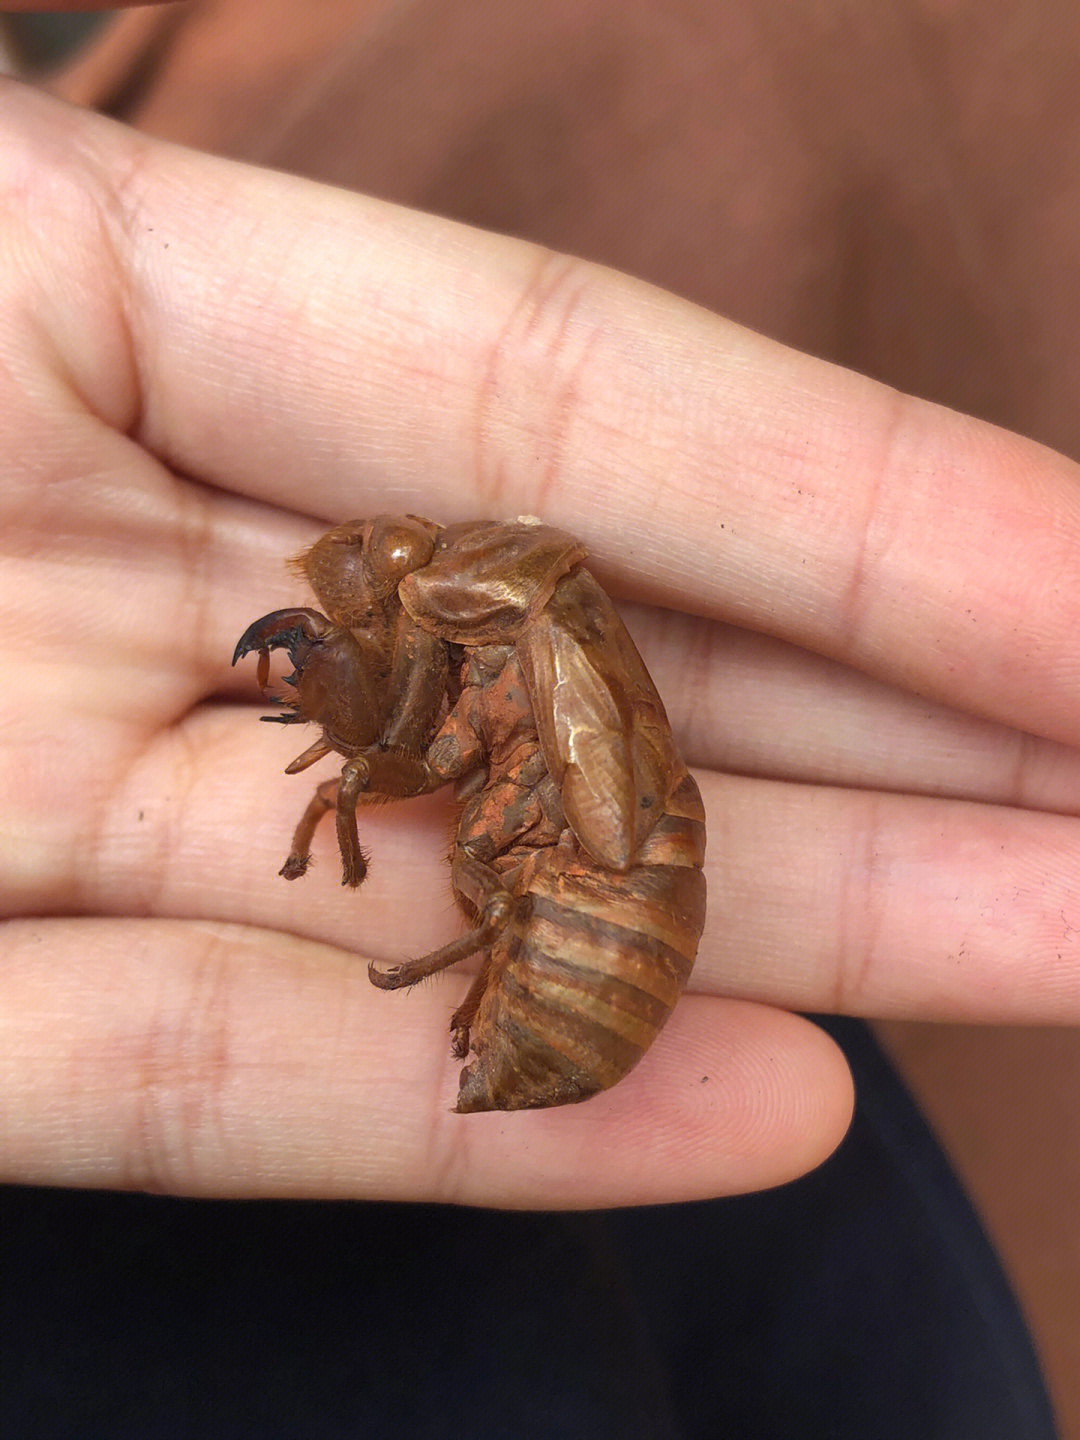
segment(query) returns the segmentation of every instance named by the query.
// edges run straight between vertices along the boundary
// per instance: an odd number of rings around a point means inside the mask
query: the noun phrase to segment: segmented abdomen
[[[616,1083],[637,1063],[665,1022],[690,975],[704,922],[706,891],[704,875],[705,817],[698,787],[688,772],[680,781],[631,868],[622,873],[600,867],[575,842],[538,852],[522,890],[531,899],[526,920],[496,946],[491,979],[471,1031],[476,1058],[462,1073],[458,1111],[542,1107],[579,1101]]]

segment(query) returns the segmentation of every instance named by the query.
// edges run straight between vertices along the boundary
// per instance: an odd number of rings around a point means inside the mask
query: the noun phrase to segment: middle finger
[[[1080,934],[1073,882],[1080,860],[1080,820],[992,804],[698,773],[711,829],[708,857],[709,915],[694,978],[696,988],[804,1009],[839,1010],[863,1015],[1039,1021],[1080,1020],[1075,953]],[[293,735],[253,736],[250,710],[209,706],[193,717],[168,769],[167,746],[150,753],[129,778],[85,867],[81,904],[90,910],[256,922],[392,960],[426,952],[458,933],[445,859],[452,806],[442,796],[361,811],[362,841],[372,853],[371,875],[359,893],[343,890],[332,826],[317,834],[311,873],[292,885],[277,877],[292,830],[316,778],[284,776],[283,764],[298,747]]]

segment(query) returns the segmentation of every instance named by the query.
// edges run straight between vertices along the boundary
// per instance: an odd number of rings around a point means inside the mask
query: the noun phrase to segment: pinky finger
[[[841,1139],[851,1114],[851,1083],[842,1055],[824,1033],[795,1016],[754,1003],[688,995],[651,1051],[626,1081],[584,1105],[553,1111],[461,1116],[451,1113],[458,1065],[449,1056],[446,1026],[463,979],[422,986],[405,996],[372,991],[364,964],[340,949],[241,926],[162,920],[57,919],[9,922],[0,1015],[0,1146],[6,1179],[20,1182],[133,1188],[201,1195],[343,1197],[443,1201],[514,1208],[593,1207],[693,1199],[769,1186],[793,1178],[823,1160]]]

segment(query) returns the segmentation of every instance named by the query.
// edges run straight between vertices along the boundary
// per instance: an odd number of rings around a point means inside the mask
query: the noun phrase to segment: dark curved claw
[[[278,714],[264,715],[259,717],[260,721],[270,723],[275,723],[287,725],[307,723],[307,717],[293,707]],[[282,705],[290,703],[280,700],[276,697],[271,696],[267,698],[267,702]]]
[[[406,987],[416,982],[408,976],[407,966],[400,964],[392,966],[385,970],[378,969],[374,962],[370,962],[368,968],[368,976],[371,983],[378,988],[388,991]]]
[[[298,667],[303,663],[294,652],[320,640],[332,627],[330,621],[319,612],[309,608],[289,608],[271,612],[252,623],[244,632],[236,646],[232,660],[233,665],[252,651],[267,652],[271,649],[287,648],[294,665]]]

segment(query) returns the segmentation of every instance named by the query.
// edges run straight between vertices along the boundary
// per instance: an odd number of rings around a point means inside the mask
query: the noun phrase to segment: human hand
[[[832,1043],[787,1007],[890,1016],[1075,1021],[1080,1004],[1073,936],[1080,675],[1074,565],[1080,522],[1075,466],[1036,446],[790,352],[628,278],[367,199],[178,151],[9,84],[0,89],[0,432],[5,469],[0,530],[8,627],[1,890],[8,919],[2,1009],[0,1134],[8,1179],[227,1194],[348,1195],[544,1207],[684,1199],[773,1184],[815,1165],[841,1137],[851,1108],[848,1074]],[[363,962],[424,952],[453,933],[441,799],[363,813],[373,871],[359,895],[341,891],[330,832],[316,842],[317,867],[297,886],[275,876],[309,785],[281,774],[296,738],[255,725],[253,677],[229,670],[232,646],[253,613],[305,600],[281,563],[333,520],[382,511],[422,512],[440,520],[534,513],[581,536],[627,613],[701,786],[710,820],[710,916],[689,994],[639,1068],[613,1091],[561,1112],[457,1117],[445,1025],[465,982],[449,977],[407,997],[375,993]]]

